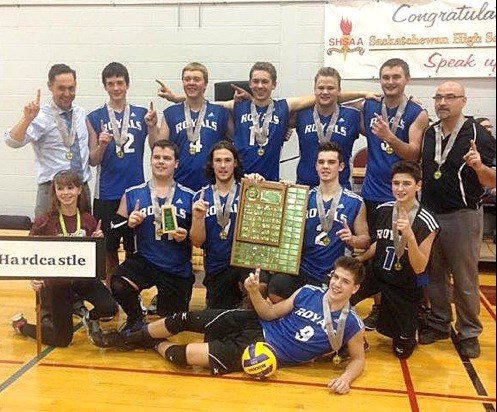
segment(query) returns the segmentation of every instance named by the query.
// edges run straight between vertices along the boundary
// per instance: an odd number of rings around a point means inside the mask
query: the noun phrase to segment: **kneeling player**
[[[415,162],[400,161],[393,165],[391,175],[392,191],[396,200],[378,205],[378,216],[374,230],[373,244],[359,259],[363,261],[373,259],[374,276],[368,276],[357,293],[351,300],[354,304],[381,291],[382,301],[377,327],[378,332],[393,339],[393,352],[398,358],[405,359],[411,355],[416,345],[416,333],[418,326],[417,310],[421,297],[421,293],[417,283],[417,277],[423,275],[428,262],[433,242],[439,230],[439,226],[431,213],[418,203],[415,195],[421,188],[421,169]]]

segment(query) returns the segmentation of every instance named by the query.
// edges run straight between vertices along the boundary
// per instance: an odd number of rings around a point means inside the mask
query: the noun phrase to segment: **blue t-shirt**
[[[237,182],[237,187],[233,204],[232,204],[229,223],[225,229],[227,236],[226,240],[221,240],[219,236],[221,231],[221,226],[217,223],[216,208],[214,204],[213,191],[213,186],[209,185],[204,188],[204,200],[210,204],[205,218],[205,226],[206,238],[203,245],[204,253],[204,266],[206,274],[212,275],[222,272],[228,268],[230,264],[230,257],[236,219],[239,198],[240,184]],[[221,205],[224,211],[228,195],[224,196],[220,196]],[[200,191],[194,194],[193,203],[199,199],[200,195]]]
[[[253,125],[251,111],[251,103],[248,99],[234,105],[233,114],[235,129],[234,143],[238,152],[241,157],[244,173],[258,173],[263,176],[266,180],[273,181],[279,181],[279,165],[282,147],[284,142],[288,126],[289,116],[289,108],[286,100],[274,100],[274,109],[269,126],[269,134],[267,142],[263,147],[264,153],[261,155],[258,154],[259,146],[251,132]],[[268,106],[261,107],[255,106],[259,115],[259,122],[261,128]]]
[[[188,140],[185,115],[184,114],[184,103],[176,104],[165,109],[163,113],[169,129],[171,141],[175,142],[179,148],[179,165],[174,176],[176,181],[187,187],[195,191],[208,184],[204,171],[204,167],[211,149],[217,142],[226,138],[229,115],[229,111],[221,106],[207,102],[207,107],[199,138],[195,145],[196,151],[195,155],[190,154],[190,143]],[[199,112],[190,111],[194,127],[198,118]]]
[[[301,262],[300,269],[300,273],[309,278],[315,279],[320,282],[326,281],[328,275],[333,268],[334,263],[337,258],[345,254],[347,246],[335,233],[343,228],[340,218],[345,218],[351,230],[362,204],[362,198],[348,189],[344,189],[335,213],[333,225],[329,232],[324,232],[321,226],[317,209],[317,202],[316,200],[317,188],[313,188],[309,193],[307,212]],[[332,199],[324,203],[325,213],[329,210],[332,203]],[[323,241],[324,236],[328,236],[330,243],[326,245]]]
[[[376,114],[381,115],[382,103],[373,99],[367,99],[364,104],[363,111],[367,142],[368,153],[367,162],[367,170],[361,192],[362,197],[366,200],[377,202],[386,202],[394,199],[391,188],[391,169],[394,163],[402,159],[395,153],[389,154],[384,150],[386,144],[373,133],[371,127],[376,121]],[[404,142],[409,143],[409,129],[411,125],[417,118],[424,108],[410,99],[399,122],[396,132],[396,136]],[[397,108],[387,109],[388,123],[392,125],[397,109]]]
[[[140,202],[140,209],[146,216],[143,222],[135,228],[135,241],[137,254],[143,257],[151,263],[157,266],[169,274],[183,278],[190,278],[193,274],[191,260],[191,245],[188,236],[183,242],[177,242],[167,234],[162,235],[161,240],[156,240],[155,233],[154,217],[149,182],[134,187],[128,188],[125,193],[126,198],[128,216],[133,210],[138,198]],[[177,183],[172,203],[176,208],[176,215],[178,226],[189,230],[191,223],[191,204],[193,191]],[[159,199],[160,207],[164,203],[165,199]]]
[[[332,351],[325,327],[325,320],[323,314],[323,296],[326,290],[310,285],[306,285],[300,289],[295,298],[293,310],[284,317],[271,321],[260,320],[266,342],[274,348],[278,362],[282,364],[294,364],[307,362]],[[352,307],[346,319],[342,347],[363,328],[363,323]],[[330,312],[334,328],[336,331],[340,311]]]
[[[300,156],[299,162],[297,166],[297,184],[309,185],[311,187],[319,185],[319,179],[316,169],[316,164],[318,153],[319,139],[314,122],[313,113],[314,107],[298,111],[296,121],[296,131],[298,136]],[[351,189],[350,178],[350,160],[352,153],[353,144],[359,138],[361,116],[360,111],[354,108],[339,105],[339,115],[332,134],[330,141],[338,143],[340,145],[345,165],[344,170],[340,172],[339,179],[341,186]],[[325,135],[332,116],[319,116],[322,124]]]
[[[130,105],[130,118],[128,124],[127,142],[123,146],[124,157],[120,158],[117,155],[118,149],[113,138],[107,146],[101,162],[97,167],[96,181],[94,198],[104,200],[117,200],[121,198],[126,188],[137,185],[144,182],[143,160],[145,140],[148,134],[148,129],[145,121],[145,117],[148,111],[145,107]],[[102,121],[108,133],[112,135],[112,128],[106,105],[103,105],[88,114],[87,118],[98,136],[101,130]],[[124,109],[122,113],[114,111],[120,134],[121,133]]]

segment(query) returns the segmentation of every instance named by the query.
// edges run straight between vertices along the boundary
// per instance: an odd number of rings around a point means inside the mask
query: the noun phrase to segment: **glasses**
[[[444,100],[449,103],[454,101],[456,99],[466,97],[463,95],[455,95],[449,94],[451,95],[437,95],[433,96],[434,101],[437,102]]]

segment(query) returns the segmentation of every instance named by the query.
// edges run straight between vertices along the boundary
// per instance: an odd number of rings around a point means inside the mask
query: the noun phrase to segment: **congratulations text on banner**
[[[354,79],[377,78],[382,63],[391,58],[401,58],[409,64],[412,77],[418,78],[439,77],[495,77],[496,69],[496,1],[469,0],[463,1],[459,0],[381,1],[338,1],[325,6],[325,37],[324,64],[338,69],[343,78]]]

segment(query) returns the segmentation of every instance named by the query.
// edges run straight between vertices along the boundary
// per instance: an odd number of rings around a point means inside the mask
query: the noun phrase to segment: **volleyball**
[[[271,376],[276,372],[277,366],[277,360],[274,352],[271,346],[264,342],[257,342],[246,347],[242,355],[242,366],[245,373],[256,379],[263,379]]]

